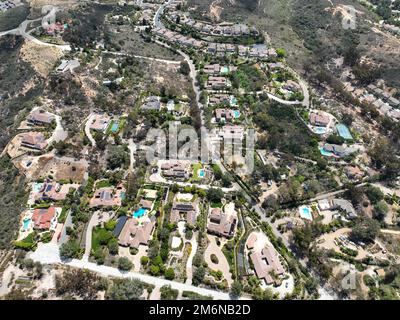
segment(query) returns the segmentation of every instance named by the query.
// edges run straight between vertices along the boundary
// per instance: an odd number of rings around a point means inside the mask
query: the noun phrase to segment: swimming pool
[[[112,126],[111,127],[111,131],[112,133],[116,133],[118,131],[119,127],[119,123],[117,122],[113,122]]]
[[[346,140],[352,140],[353,138],[348,128],[343,124],[337,124],[336,127],[337,130],[339,135]]]
[[[233,112],[234,118],[239,118],[240,116],[240,111],[238,110],[234,110]]]
[[[230,99],[230,105],[232,106],[236,106],[238,102],[236,98],[233,96],[231,96]]]
[[[301,218],[311,221],[313,220],[311,209],[312,208],[305,206],[303,206],[299,208]]]
[[[146,209],[142,208],[140,208],[140,209],[136,211],[133,215],[133,217],[138,218],[139,218],[145,215],[147,211]]]
[[[204,178],[205,176],[205,170],[203,169],[199,169],[198,174],[198,175],[200,178]]]
[[[25,218],[23,221],[23,225],[24,231],[27,231],[29,228],[31,223],[31,219],[29,218]]]
[[[220,72],[221,74],[225,74],[229,73],[229,67],[225,66],[223,66],[222,68],[221,66]]]
[[[33,183],[32,190],[33,188],[33,192],[38,193],[39,193],[43,185],[43,183],[35,183],[37,182]]]
[[[325,134],[327,131],[328,130],[324,127],[314,127],[313,130],[314,133],[319,134]]]
[[[319,148],[321,155],[331,157],[333,156],[333,153],[331,152],[326,151],[326,150],[322,147]]]

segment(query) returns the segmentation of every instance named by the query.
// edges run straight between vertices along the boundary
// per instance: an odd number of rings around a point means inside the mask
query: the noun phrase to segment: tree
[[[344,138],[341,137],[341,136],[334,134],[333,134],[329,136],[326,141],[331,144],[336,144],[340,145],[344,143],[345,142]]]
[[[373,241],[378,234],[380,229],[380,225],[377,221],[367,217],[362,217],[358,219],[357,218],[355,225],[352,230],[351,234],[351,238],[356,241],[371,242]]]
[[[277,48],[276,51],[277,54],[279,58],[282,58],[286,56],[286,52],[285,49],[281,48]]]
[[[112,170],[123,167],[128,161],[128,155],[122,146],[112,146],[108,149],[107,164],[108,168]]]
[[[114,238],[109,241],[107,246],[110,253],[110,254],[114,255],[118,254],[119,248],[118,241]]]
[[[137,280],[127,279],[122,280],[118,280],[114,281],[113,285],[111,286],[106,294],[106,298],[110,300],[137,300],[142,296],[144,287],[142,283]]]
[[[228,173],[227,173],[222,176],[222,186],[226,188],[228,188],[232,186],[232,182],[233,180],[230,174]]]
[[[141,259],[141,263],[144,267],[145,266],[148,264],[149,258],[146,256],[142,256]]]
[[[98,291],[97,286],[101,278],[94,273],[87,270],[75,269],[65,271],[62,275],[56,275],[55,282],[56,296],[70,295],[79,297],[85,300],[93,300],[97,298]]]
[[[374,214],[375,218],[381,221],[385,218],[386,214],[389,212],[389,208],[387,204],[384,200],[380,200],[374,207]]]
[[[79,245],[76,240],[70,239],[65,243],[61,245],[60,250],[60,255],[61,257],[66,259],[79,258],[80,254],[82,251],[81,247]]]
[[[186,76],[190,74],[190,68],[189,64],[185,61],[182,61],[180,65],[179,72]]]
[[[197,286],[202,283],[205,276],[205,269],[201,264],[195,271],[193,275],[193,283],[196,287]]]
[[[161,298],[163,300],[176,300],[178,296],[179,293],[178,290],[170,288],[172,287],[170,286],[165,285],[160,288]]]
[[[224,196],[224,192],[221,189],[211,188],[207,190],[207,197],[209,201],[216,203],[220,202]]]
[[[166,279],[171,280],[173,280],[175,277],[175,273],[173,268],[169,268],[165,271],[165,275],[164,273]]]
[[[369,185],[365,190],[365,192],[368,198],[371,202],[371,203],[376,204],[380,201],[383,200],[384,196],[383,192],[378,188],[372,185]]]
[[[238,281],[234,281],[231,286],[230,292],[230,296],[235,299],[239,298],[241,296],[243,288],[242,284]]]
[[[125,257],[120,257],[118,261],[118,267],[120,270],[127,271],[131,270],[133,266],[132,262],[127,258]]]

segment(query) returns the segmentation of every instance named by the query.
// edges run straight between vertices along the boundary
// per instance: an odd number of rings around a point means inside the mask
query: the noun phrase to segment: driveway
[[[218,270],[222,271],[224,277],[227,281],[230,287],[233,282],[232,276],[229,270],[230,269],[229,264],[227,260],[220,247],[216,244],[217,237],[209,235],[207,235],[209,241],[209,245],[205,251],[204,257],[206,262],[207,263],[209,268],[215,271],[219,271]],[[213,254],[218,258],[218,262],[217,264],[211,261],[211,255]]]
[[[64,141],[68,136],[68,132],[63,129],[61,121],[61,116],[57,115],[54,115],[56,120],[56,127],[52,135],[48,141],[48,145],[51,145],[53,141],[54,142]]]
[[[90,114],[87,121],[86,120],[85,129],[85,133],[91,144],[94,148],[96,145],[96,143],[90,131],[90,125],[92,124],[95,114]]]

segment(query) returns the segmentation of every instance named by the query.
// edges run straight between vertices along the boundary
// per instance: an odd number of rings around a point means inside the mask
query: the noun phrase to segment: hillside
[[[359,56],[365,56],[372,59],[381,66],[383,78],[393,85],[398,85],[400,81],[400,73],[395,61],[400,45],[400,40],[392,36],[379,32],[376,27],[379,17],[353,0],[323,0],[319,1],[315,0],[224,0],[213,1],[209,0],[189,0],[189,7],[193,8],[193,14],[206,20],[221,21],[247,22],[255,25],[261,30],[268,34],[271,44],[275,47],[283,47],[288,54],[288,62],[295,68],[303,74],[308,75],[310,66],[323,65],[332,58],[342,55],[347,51],[359,52]],[[357,13],[356,26],[355,30],[345,30],[342,26],[342,21],[346,11],[344,5],[353,5]]]

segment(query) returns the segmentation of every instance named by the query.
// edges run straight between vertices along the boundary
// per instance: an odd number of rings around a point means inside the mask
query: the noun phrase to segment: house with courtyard
[[[106,187],[97,189],[89,203],[89,207],[93,208],[96,207],[104,207],[121,206],[122,202],[125,197],[126,189],[121,185],[114,187]]]
[[[156,223],[155,217],[148,218],[144,221],[140,221],[139,219],[123,216],[118,220],[117,225],[114,231],[114,235],[118,238],[118,242],[120,246],[133,248],[138,249],[140,245],[147,246],[149,242]]]
[[[181,200],[176,196],[174,200],[170,215],[170,222],[173,223],[177,223],[182,220],[185,220],[188,224],[193,225],[195,225],[198,214],[200,213],[199,204],[198,200],[192,201],[183,201]]]
[[[267,285],[275,284],[279,283],[276,277],[284,275],[285,271],[281,263],[278,255],[275,249],[271,245],[267,245],[266,247],[261,250],[261,252],[252,252],[250,255],[250,259],[253,265],[255,272],[256,276]]]
[[[234,236],[238,219],[237,214],[235,210],[235,206],[233,202],[225,204],[224,209],[218,208],[211,208],[210,211],[207,225],[207,229],[208,233],[218,236],[227,238],[231,238]]]

